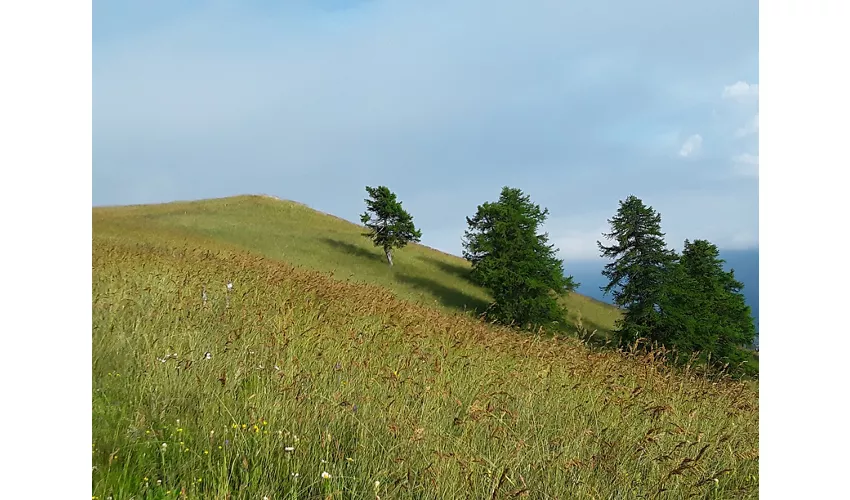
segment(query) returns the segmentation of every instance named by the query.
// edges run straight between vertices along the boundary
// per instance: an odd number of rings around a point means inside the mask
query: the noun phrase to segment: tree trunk
[[[391,248],[385,248],[385,252],[388,262],[391,267],[393,266],[392,253],[392,252]]]

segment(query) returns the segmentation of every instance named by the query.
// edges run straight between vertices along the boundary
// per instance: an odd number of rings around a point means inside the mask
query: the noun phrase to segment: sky
[[[496,201],[503,186],[519,187],[550,212],[545,228],[566,264],[598,261],[597,244],[622,199],[634,194],[661,213],[668,244],[680,250],[684,239],[707,239],[727,250],[758,248],[758,0],[586,0],[501,0],[357,1],[333,0],[251,1],[93,1],[93,206],[153,203],[262,193],[300,202],[355,222],[364,210],[365,186],[386,185],[395,192],[424,234],[422,244],[459,255],[466,221],[484,201]]]

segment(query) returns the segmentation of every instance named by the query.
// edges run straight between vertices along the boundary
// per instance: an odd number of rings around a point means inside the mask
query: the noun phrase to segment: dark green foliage
[[[702,357],[720,363],[738,363],[746,358],[742,347],[751,344],[755,336],[755,327],[750,308],[746,303],[742,292],[743,284],[735,279],[734,271],[726,272],[717,247],[708,241],[698,240],[691,242],[686,240],[682,254],[677,264],[671,268],[661,308],[664,336],[667,344],[685,352],[700,352]]]
[[[675,254],[667,249],[661,229],[661,216],[635,196],[629,196],[625,201],[621,201],[616,215],[608,221],[611,226],[611,232],[603,235],[606,239],[614,241],[612,245],[606,246],[598,242],[601,256],[615,260],[605,266],[602,274],[610,280],[608,285],[601,288],[605,293],[612,293],[615,304],[624,309],[624,314],[617,327],[621,343],[628,343],[640,338],[656,341],[662,341],[660,328],[661,318],[659,309],[668,270],[675,261]]]
[[[420,242],[422,232],[415,228],[412,216],[402,208],[401,202],[396,199],[396,195],[383,185],[376,188],[366,186],[366,190],[370,196],[365,201],[367,205],[367,211],[361,215],[361,222],[370,230],[363,235],[369,237],[375,245],[382,248],[391,267],[393,265],[392,248],[401,248],[410,242]]]
[[[535,327],[563,320],[565,311],[559,306],[557,299],[559,295],[572,291],[577,285],[571,277],[564,277],[563,262],[555,257],[557,249],[548,243],[548,234],[538,234],[538,228],[546,219],[549,211],[534,204],[519,189],[504,187],[497,202],[480,204],[474,217],[467,217],[468,229],[465,233],[464,244],[464,257],[472,263],[472,279],[482,286],[490,290],[494,300],[487,313],[488,317],[506,324],[516,324],[522,327]]]

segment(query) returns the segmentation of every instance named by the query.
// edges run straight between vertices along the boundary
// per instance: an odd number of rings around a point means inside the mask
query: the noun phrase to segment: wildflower
[[[290,452],[294,451],[294,447],[290,446],[288,446],[283,449],[287,452]]]
[[[233,429],[237,429],[238,427],[239,426],[235,423],[233,423],[232,426]]]
[[[219,450],[223,449],[223,448],[220,444],[218,447]]]
[[[162,483],[162,481],[158,479],[157,481],[157,485],[160,486]]]
[[[265,497],[264,495],[263,500],[269,500],[269,499],[266,495]]]
[[[148,482],[149,480],[149,478],[147,477],[145,477],[143,478],[144,482]]]
[[[300,473],[296,472],[295,473],[291,473],[291,476],[295,478],[298,478],[300,475]]]
[[[210,360],[212,356],[210,352],[206,352],[203,359]]]
[[[276,371],[280,371],[280,367],[278,365],[274,365],[274,367]]]
[[[202,478],[197,478],[197,482],[200,483],[202,482]]]
[[[178,433],[182,433],[183,431],[183,429],[182,428],[178,428],[177,431]]]
[[[269,424],[268,423],[266,420],[265,420],[263,420],[262,423],[264,426]]]
[[[146,430],[145,433],[149,435],[151,431],[150,430]]]
[[[167,448],[167,443],[162,443],[161,447],[164,452]]]
[[[322,471],[321,477],[326,480],[331,478],[331,476],[328,472],[324,471],[323,473]]]
[[[232,282],[228,282],[227,284],[227,288],[228,290],[232,290],[233,286]]]
[[[207,455],[209,454],[209,450],[206,450],[205,449],[204,454]]]
[[[380,486],[380,484],[381,484],[379,480],[376,480],[374,483],[374,487],[376,491]]]
[[[246,429],[247,427],[247,425],[246,424],[242,424],[242,429]]]
[[[324,464],[328,463],[327,462],[325,459],[321,459],[321,463]]]

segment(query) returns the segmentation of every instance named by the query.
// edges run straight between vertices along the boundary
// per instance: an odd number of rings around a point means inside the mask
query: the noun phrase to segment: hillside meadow
[[[415,244],[397,252],[395,269],[389,269],[354,225],[298,204],[259,197],[240,197],[191,203],[93,209],[92,273],[92,495],[97,498],[548,498],[756,498],[758,494],[758,384],[706,377],[688,370],[670,369],[653,355],[594,350],[574,338],[522,334],[482,322],[461,311],[486,305],[487,294],[469,282],[463,260]],[[611,328],[618,312],[610,307],[574,293],[565,299],[572,315],[597,328]]]

